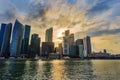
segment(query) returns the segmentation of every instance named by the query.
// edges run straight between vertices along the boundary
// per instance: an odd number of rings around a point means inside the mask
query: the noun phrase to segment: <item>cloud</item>
[[[4,21],[13,20],[15,17],[16,19],[17,13],[17,9],[16,8],[12,6],[13,7],[8,8],[10,9],[5,10],[5,12],[1,13],[0,16],[1,20],[6,20]]]

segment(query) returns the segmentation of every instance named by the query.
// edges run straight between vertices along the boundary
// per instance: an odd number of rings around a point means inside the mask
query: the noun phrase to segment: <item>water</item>
[[[120,61],[118,60],[80,60],[82,61],[78,60],[73,61],[67,60],[60,60],[42,61],[41,60],[31,61],[27,60],[29,61],[21,60],[23,61],[13,60],[0,60],[0,80],[120,80]]]

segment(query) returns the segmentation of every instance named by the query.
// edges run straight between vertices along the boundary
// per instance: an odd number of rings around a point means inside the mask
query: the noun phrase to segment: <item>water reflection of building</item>
[[[10,23],[6,25],[4,33],[3,40],[1,48],[1,53],[0,51],[1,55],[2,56],[6,58],[8,58],[10,55],[10,40],[12,28],[12,23]]]
[[[17,20],[16,19],[14,26],[12,37],[12,39],[10,49],[10,54],[11,52],[10,56],[13,57],[19,57],[20,55],[21,49],[22,39],[23,41],[24,28],[23,24],[22,24]]]

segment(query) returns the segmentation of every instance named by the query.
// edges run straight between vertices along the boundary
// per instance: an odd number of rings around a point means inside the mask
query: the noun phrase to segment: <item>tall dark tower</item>
[[[91,45],[91,41],[90,36],[86,36],[88,37],[84,38],[84,56],[87,57],[89,53],[90,55],[92,52]]]
[[[22,41],[21,54],[25,56],[28,56],[28,52],[29,44],[29,40],[30,36],[31,26],[27,25],[25,25],[25,28],[24,37]]]
[[[22,24],[17,20],[16,19],[14,26],[12,37],[12,40],[10,48],[10,56],[13,57],[19,57],[20,56],[21,48],[23,37],[24,32],[24,28],[23,24]]]
[[[1,52],[1,48],[3,41],[3,39],[5,31],[6,24],[2,23],[1,25],[0,36],[0,50]]]
[[[53,40],[53,28],[50,28],[46,30],[45,41],[46,42],[52,42]]]
[[[10,55],[10,40],[12,27],[12,23],[10,23],[6,25],[4,34],[3,39],[3,40],[1,48],[1,53],[0,51],[1,55],[2,56],[8,58]]]
[[[30,52],[30,58],[35,58],[36,55],[38,55],[39,57],[40,53],[40,43],[41,39],[40,39],[38,34],[32,34],[31,39]]]

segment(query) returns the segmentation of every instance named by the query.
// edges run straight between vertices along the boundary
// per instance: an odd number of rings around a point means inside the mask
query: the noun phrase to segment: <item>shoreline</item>
[[[56,60],[120,60],[120,58],[87,58],[83,59],[77,58],[63,59],[1,59],[0,57],[0,60],[17,60],[22,61],[26,60],[33,61],[39,60],[43,61]]]

